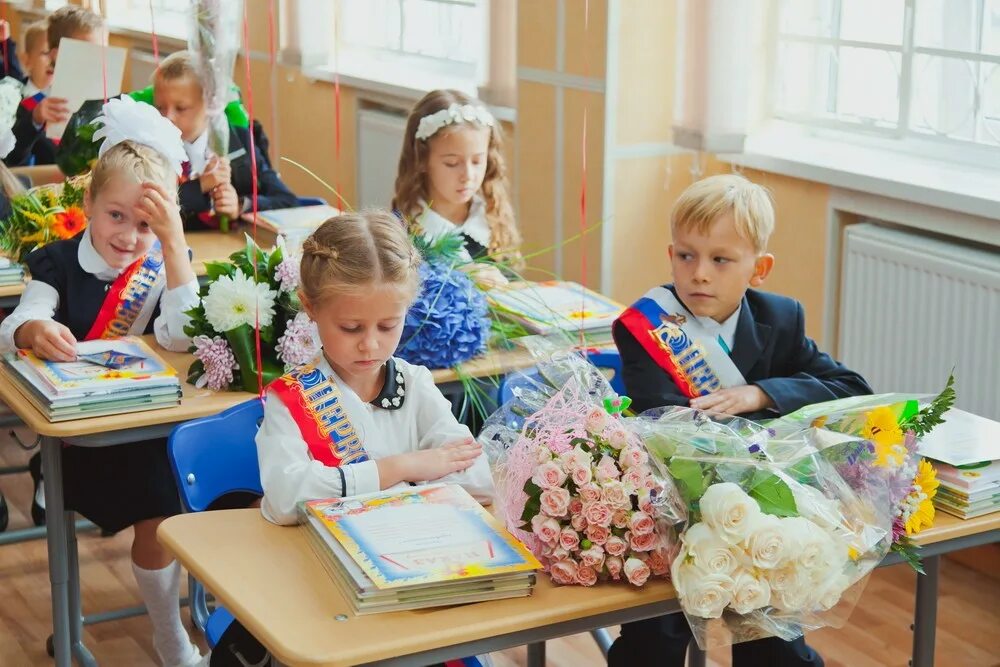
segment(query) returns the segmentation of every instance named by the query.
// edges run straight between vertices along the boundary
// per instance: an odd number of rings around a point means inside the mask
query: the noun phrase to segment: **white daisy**
[[[234,277],[221,276],[209,286],[209,290],[203,301],[207,320],[216,332],[222,333],[246,324],[254,327],[258,318],[261,327],[269,326],[272,322],[275,312],[275,300],[277,293],[266,284],[255,283],[252,278],[238,271]]]

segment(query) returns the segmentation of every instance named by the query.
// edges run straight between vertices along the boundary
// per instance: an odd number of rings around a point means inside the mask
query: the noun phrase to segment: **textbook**
[[[935,507],[964,519],[1000,511],[1000,461],[989,461],[959,466],[934,461],[933,463],[940,485],[934,500]]]
[[[546,281],[542,282],[516,282],[500,288],[491,289],[486,296],[495,310],[523,326],[531,333],[545,335],[561,332],[572,334],[582,332],[589,342],[594,343],[611,341],[611,326],[624,310],[625,306],[574,282],[562,281]]]
[[[448,605],[530,595],[534,584],[534,571],[542,566],[530,552],[459,485],[435,484],[360,496],[304,502],[299,509],[314,551],[358,614]]]
[[[316,205],[261,211],[257,213],[257,229],[258,244],[262,247],[267,247],[275,245],[279,235],[284,237],[291,245],[298,246],[317,228],[327,220],[340,214],[340,210],[328,205]]]
[[[953,407],[943,415],[945,421],[920,439],[917,452],[932,460],[940,485],[933,504],[940,509],[965,519],[1000,511],[1000,423]]]
[[[40,359],[27,349],[4,355],[4,363],[26,399],[53,421],[131,412],[175,406],[180,402],[181,389],[177,373],[140,338],[131,336],[119,339],[86,341],[77,343],[78,359],[72,362],[57,362]]]
[[[24,272],[22,266],[5,257],[0,257],[0,285],[10,285],[23,283]]]

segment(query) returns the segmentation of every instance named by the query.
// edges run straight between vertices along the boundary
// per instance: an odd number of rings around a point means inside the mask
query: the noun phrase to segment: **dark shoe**
[[[31,516],[35,526],[41,526],[45,525],[45,509],[36,502],[39,487],[42,483],[41,466],[41,456],[37,452],[29,461],[29,472],[34,482],[33,487],[34,491],[32,496],[31,511]]]
[[[9,512],[6,500],[2,493],[0,493],[0,532],[5,531],[9,523]]]

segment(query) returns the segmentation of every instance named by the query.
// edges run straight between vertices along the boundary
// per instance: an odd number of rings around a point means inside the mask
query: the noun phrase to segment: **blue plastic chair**
[[[189,512],[205,511],[214,502],[226,494],[241,491],[263,495],[255,442],[255,436],[263,416],[263,406],[260,400],[252,399],[228,409],[216,415],[186,422],[174,428],[168,439],[168,453],[177,481],[183,508]],[[204,587],[192,577],[188,577],[192,618],[196,626],[205,633],[210,647],[214,647],[234,618],[222,606],[209,613]]]

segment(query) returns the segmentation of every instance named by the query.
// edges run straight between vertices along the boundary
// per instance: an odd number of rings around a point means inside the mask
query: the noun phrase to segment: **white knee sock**
[[[133,572],[153,626],[153,643],[163,666],[170,667],[196,664],[200,658],[200,651],[191,641],[181,621],[179,602],[180,565],[175,561],[166,567],[158,570],[146,570],[132,563]]]

